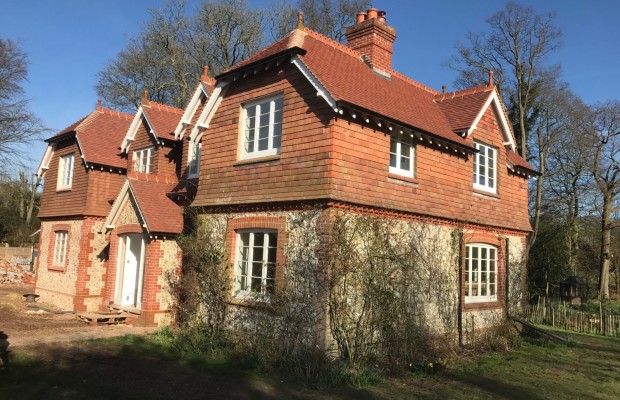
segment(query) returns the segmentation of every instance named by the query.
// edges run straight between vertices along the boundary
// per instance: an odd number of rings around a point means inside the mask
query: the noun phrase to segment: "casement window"
[[[464,283],[465,281],[465,303],[488,302],[497,301],[497,247],[486,244],[468,244],[466,247],[466,261]]]
[[[133,156],[134,170],[136,172],[151,173],[152,171],[154,147],[149,147],[143,149],[137,150],[133,152]]]
[[[478,142],[474,142],[474,146],[478,151],[474,156],[473,173],[474,189],[480,190],[493,193],[497,193],[497,179],[496,175],[497,167],[497,149]]]
[[[413,139],[411,135],[406,133],[392,133],[390,140],[390,165],[389,172],[395,174],[413,178],[414,176],[414,163],[415,149],[413,143]]]
[[[276,96],[245,104],[243,107],[243,131],[242,158],[250,158],[275,155],[280,153],[283,111],[283,96]]]
[[[57,188],[60,189],[70,189],[72,186],[72,181],[74,165],[74,154],[70,154],[65,156],[60,157],[59,162],[59,168]]]
[[[235,295],[241,297],[256,295],[269,295],[274,293],[275,285],[275,276],[277,245],[277,231],[271,230],[243,230],[237,232],[237,245],[234,289]]]
[[[55,238],[54,251],[53,266],[64,266],[66,258],[67,245],[68,235],[68,231],[55,231]]]
[[[196,142],[198,143],[190,144],[188,159],[188,177],[191,178],[197,177],[199,174],[200,161],[201,147],[201,142]]]

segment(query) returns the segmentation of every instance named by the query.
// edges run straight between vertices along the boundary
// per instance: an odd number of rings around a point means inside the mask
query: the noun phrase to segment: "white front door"
[[[131,306],[140,308],[144,265],[144,238],[138,234],[121,235],[119,247],[119,260],[115,303],[124,306]]]

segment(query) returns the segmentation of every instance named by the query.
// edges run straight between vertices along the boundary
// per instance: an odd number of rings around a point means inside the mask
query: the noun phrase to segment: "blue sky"
[[[31,108],[53,132],[60,130],[92,111],[97,103],[97,96],[94,89],[97,74],[109,60],[125,47],[130,37],[135,36],[148,18],[148,8],[161,6],[164,0],[113,0],[95,1],[73,0],[3,0],[0,15],[0,36],[18,41],[30,57],[29,81],[25,86]],[[394,69],[438,90],[445,83],[451,91],[456,73],[440,64],[455,53],[454,44],[458,41],[465,41],[465,34],[470,31],[479,32],[486,28],[485,19],[494,12],[504,7],[506,0],[373,0],[374,6],[387,12],[387,22],[396,29],[397,38],[394,50]],[[562,65],[563,78],[577,95],[590,104],[618,97],[620,86],[620,0],[516,0],[518,4],[532,5],[538,13],[552,11],[557,12],[556,23],[564,33],[561,49],[554,54],[550,61]],[[35,168],[44,151],[45,143],[31,147],[30,154]],[[251,0],[251,5],[265,5],[270,0]],[[190,6],[196,6],[201,0],[189,0]]]

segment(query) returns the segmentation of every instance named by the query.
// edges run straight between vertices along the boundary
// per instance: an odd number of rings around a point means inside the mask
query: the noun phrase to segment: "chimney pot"
[[[443,85],[442,86],[442,94],[445,94],[446,92],[446,90],[447,88],[445,84]]]
[[[378,11],[378,20],[383,23],[386,23],[386,12],[384,11]]]
[[[375,8],[371,8],[365,13],[361,12],[357,13],[357,23],[347,28],[345,33],[350,48],[360,53],[360,55],[365,56],[368,64],[373,70],[382,71],[389,74],[392,69],[392,61],[393,45],[396,38],[396,34],[394,28],[389,26],[385,23],[385,11],[380,12]]]
[[[144,94],[142,99],[140,104],[148,106],[150,105],[149,95],[149,91],[148,90],[144,90]]]
[[[489,80],[488,85],[489,87],[493,87],[494,85],[493,74],[494,74],[492,70],[489,70],[488,72],[489,76]]]
[[[103,100],[99,99],[97,101],[97,107],[96,109],[100,111],[101,109],[102,111],[102,101]]]
[[[303,12],[299,11],[297,15],[297,24],[296,29],[304,30],[303,16]]]

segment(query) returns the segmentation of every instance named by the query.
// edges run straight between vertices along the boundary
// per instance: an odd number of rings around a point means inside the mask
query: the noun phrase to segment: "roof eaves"
[[[335,98],[329,93],[325,87],[318,78],[308,67],[297,55],[293,55],[291,59],[291,63],[297,67],[303,75],[304,75],[317,91],[317,95],[325,99],[326,101],[333,110],[337,112],[338,109]]]
[[[202,111],[190,135],[190,140],[193,144],[201,135],[203,131],[207,129],[211,119],[218,107],[229,85],[228,81],[224,80],[218,80],[215,88]]]
[[[49,144],[58,142],[64,140],[68,139],[77,134],[77,130],[72,130],[59,135],[57,135],[50,138],[44,140],[45,142]]]
[[[255,68],[260,65],[273,61],[286,56],[299,54],[302,55],[306,54],[307,50],[296,46],[294,46],[273,54],[264,58],[261,58],[248,64],[243,65],[236,69],[233,65],[232,69],[231,69],[216,76],[215,79],[222,80],[232,76],[238,73],[243,70]]]
[[[200,103],[200,98],[204,95],[208,100],[209,94],[203,82],[200,82],[197,87],[181,118],[174,131],[174,135],[175,139],[182,139],[186,129],[191,123],[191,121]]]
[[[394,119],[390,117],[376,113],[354,104],[342,100],[336,102],[340,105],[339,110],[343,107],[354,109],[356,109],[367,114],[376,116],[377,119],[386,121],[386,122],[396,126],[400,126],[411,131],[420,133],[432,138],[435,138],[436,141],[447,142],[454,146],[471,153],[476,151],[474,147],[464,141],[462,142],[442,136],[436,134],[400,121]]]
[[[134,116],[131,124],[120,147],[121,152],[127,152],[130,146],[134,139],[139,125],[141,121],[141,117],[144,112],[141,105]]]

